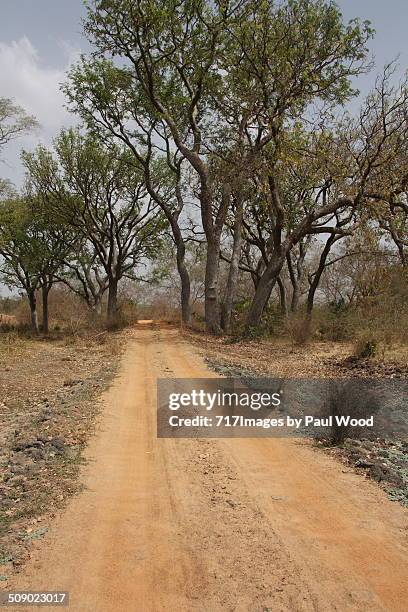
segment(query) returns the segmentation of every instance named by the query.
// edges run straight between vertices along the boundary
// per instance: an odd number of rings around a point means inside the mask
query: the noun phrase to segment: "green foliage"
[[[354,94],[349,79],[366,70],[367,41],[373,34],[368,22],[361,23],[356,20],[344,25],[339,10],[333,3],[320,0],[293,0],[283,3],[249,0],[225,3],[194,0],[188,2],[140,0],[135,4],[132,0],[95,1],[89,3],[85,31],[95,51],[92,58],[82,57],[80,63],[70,71],[69,80],[64,90],[74,110],[94,129],[104,128],[118,137],[129,135],[134,146],[143,143],[143,130],[129,124],[130,118],[140,124],[147,120],[164,122],[176,143],[200,153],[204,140],[208,153],[218,153],[221,146],[225,158],[227,144],[232,163],[237,161],[236,142],[244,143],[238,134],[244,125],[259,128],[258,134],[251,135],[258,147],[271,142],[272,131],[275,143],[279,133],[289,128],[318,99],[328,104],[342,103]]]
[[[376,196],[375,214],[394,242],[407,239],[405,208],[383,210],[383,194],[394,193],[390,184],[400,181],[405,158],[399,156],[406,134],[399,126],[399,113],[406,110],[406,97],[397,100],[393,111],[386,78],[367,102],[358,120],[334,120],[335,111],[355,94],[352,79],[368,70],[367,44],[373,33],[369,23],[355,20],[345,24],[336,3],[324,0],[218,0],[211,2],[204,0],[89,0],[84,28],[92,47],[92,55],[83,57],[70,71],[64,90],[72,110],[78,114],[87,130],[65,130],[57,137],[52,152],[40,146],[34,153],[22,155],[28,172],[30,195],[37,197],[43,210],[59,224],[76,230],[81,244],[68,265],[72,273],[101,271],[110,278],[135,277],[148,258],[159,262],[148,271],[156,284],[170,277],[174,258],[164,233],[169,223],[176,243],[184,248],[186,233],[179,222],[186,195],[200,200],[201,218],[208,245],[218,245],[226,222],[233,229],[233,205],[223,214],[224,194],[228,186],[228,205],[239,195],[245,203],[243,232],[250,271],[261,280],[271,261],[273,274],[279,274],[287,254],[307,236],[324,232],[324,226],[343,223],[347,229],[366,208],[368,187]],[[346,328],[347,310],[340,308],[325,311],[324,334]],[[263,316],[269,328],[280,326],[279,314],[272,309]],[[319,120],[311,125],[312,108]],[[330,201],[331,210],[320,213]]]
[[[27,114],[24,109],[14,103],[10,98],[0,97],[0,149],[10,141],[26,133],[31,131],[39,125],[35,118]]]
[[[376,356],[378,352],[378,345],[377,340],[372,337],[368,338],[361,338],[357,341],[355,351],[355,355],[359,358],[371,358]]]
[[[125,275],[133,275],[137,266],[142,265],[145,259],[155,255],[160,248],[164,223],[163,217],[148,197],[141,172],[129,151],[114,143],[103,144],[93,133],[81,133],[78,129],[62,130],[56,139],[53,152],[40,147],[33,153],[24,153],[23,159],[28,171],[29,184],[34,192],[39,193],[44,209],[76,232],[82,245],[75,258],[82,267],[86,262],[89,244],[106,276],[119,279]],[[92,254],[87,263],[92,264]]]
[[[43,281],[45,277],[52,277],[63,264],[64,259],[73,247],[74,239],[68,228],[54,223],[42,208],[39,201],[26,197],[3,200],[0,204],[0,253],[4,261],[1,272],[4,283],[10,288],[18,288],[28,291],[35,290]]]
[[[253,1],[244,3],[243,14],[236,16],[230,28],[234,35],[225,42],[233,67],[228,83],[250,104],[260,106],[271,118],[288,110],[293,114],[297,114],[316,97],[327,102],[343,102],[355,92],[351,89],[350,78],[365,69],[366,44],[373,32],[368,22],[360,23],[357,19],[345,25],[338,7],[333,2],[302,0],[291,0],[282,3]]]

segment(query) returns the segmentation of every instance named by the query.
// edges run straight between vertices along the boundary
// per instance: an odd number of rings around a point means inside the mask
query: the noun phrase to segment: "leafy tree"
[[[104,60],[90,60],[82,63],[70,72],[70,77],[76,88],[67,85],[64,89],[74,108],[85,122],[89,130],[93,131],[108,141],[113,139],[125,144],[134,157],[134,161],[143,173],[147,192],[152,199],[162,210],[171,230],[176,250],[176,262],[181,284],[181,302],[182,320],[187,324],[190,319],[190,281],[188,269],[185,262],[186,250],[186,241],[181,225],[181,221],[185,207],[186,181],[183,175],[183,158],[172,140],[169,130],[165,123],[147,113],[145,98],[123,70],[116,68],[111,62]]]
[[[41,288],[42,296],[42,328],[44,333],[48,333],[49,322],[48,313],[48,296],[53,285],[57,280],[57,275],[75,244],[75,237],[66,226],[52,222],[42,209],[39,201],[28,197],[22,197],[2,201],[0,205],[0,254],[2,258],[1,274],[6,285],[10,288],[20,288],[26,293],[30,308],[32,329],[37,334],[39,330],[36,293]]]
[[[238,173],[246,181],[263,148],[273,142],[278,149],[280,135],[294,118],[302,116],[317,98],[328,104],[346,100],[352,93],[348,78],[364,70],[365,44],[371,32],[368,26],[353,22],[344,27],[339,11],[333,4],[317,0],[293,0],[284,3],[260,2],[255,0],[206,2],[197,0],[187,2],[139,0],[94,0],[89,6],[85,29],[97,55],[103,60],[114,59],[108,67],[121,87],[115,89],[114,104],[107,93],[107,88],[95,88],[102,63],[96,63],[86,71],[86,61],[72,72],[66,91],[75,109],[84,109],[91,100],[98,98],[98,112],[106,125],[111,124],[117,132],[128,133],[129,109],[142,109],[152,120],[164,123],[171,139],[171,149],[177,149],[190,166],[197,180],[202,223],[207,243],[207,256],[205,276],[205,303],[207,328],[215,333],[220,329],[219,264],[221,236],[231,201],[232,186]],[[220,175],[220,158],[224,166]]]
[[[10,98],[0,97],[0,150],[10,141],[34,129],[38,124],[35,118],[27,114],[22,107],[15,104]]]
[[[288,167],[293,161],[280,158],[277,166],[273,158],[264,168],[264,182],[270,205],[268,211],[272,227],[272,248],[268,263],[258,285],[248,314],[247,328],[257,326],[271,290],[279,275],[288,252],[305,236],[319,234],[344,234],[344,228],[339,226],[336,219],[370,210],[374,202],[387,199],[390,192],[387,179],[388,172],[395,176],[394,191],[404,184],[405,173],[398,170],[398,151],[406,148],[408,124],[408,88],[405,82],[394,90],[389,83],[387,71],[378,81],[374,90],[366,99],[357,118],[346,115],[340,123],[335,122],[331,130],[325,129],[310,134],[311,144],[304,150],[300,150],[300,156],[295,165],[317,166],[318,172],[311,185],[310,199],[305,207],[299,199],[295,217],[290,217],[292,208],[285,189],[285,182],[288,176]]]
[[[85,239],[80,239],[78,243],[76,251],[69,256],[64,262],[64,268],[59,276],[59,280],[63,283],[76,294],[85,301],[90,310],[101,315],[102,299],[109,285],[109,279],[99,261],[97,253]]]
[[[80,237],[91,245],[107,277],[108,289],[107,317],[109,325],[115,325],[117,317],[117,305],[118,285],[123,276],[134,277],[136,267],[141,265],[160,248],[163,221],[154,203],[148,196],[142,175],[128,152],[113,144],[105,148],[94,136],[71,129],[62,132],[56,140],[54,154],[40,146],[34,154],[24,153],[24,159],[29,175],[29,181],[40,194],[45,207],[55,213],[77,232]]]

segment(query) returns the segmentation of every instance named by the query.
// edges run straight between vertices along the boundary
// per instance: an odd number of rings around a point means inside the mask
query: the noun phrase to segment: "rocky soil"
[[[351,466],[367,478],[373,479],[386,489],[388,496],[391,500],[399,502],[408,508],[408,441],[386,439],[366,440],[346,439],[342,445],[331,447],[321,441],[317,443],[328,453],[336,456],[345,464]]]
[[[120,338],[105,334],[85,338],[61,338],[47,341],[8,335],[0,339],[0,581],[6,580],[8,572],[23,563],[29,555],[31,542],[40,538],[47,532],[49,523],[56,510],[63,507],[69,497],[78,490],[77,477],[79,467],[82,461],[81,452],[91,432],[99,407],[97,397],[113,378],[120,350]]]

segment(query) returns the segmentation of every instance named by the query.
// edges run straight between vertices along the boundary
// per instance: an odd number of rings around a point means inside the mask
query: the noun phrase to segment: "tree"
[[[242,191],[238,188],[237,192],[233,196],[233,208],[232,245],[230,262],[226,286],[223,300],[221,306],[221,326],[226,333],[231,332],[231,322],[233,305],[239,271],[239,266],[241,257],[242,241],[242,230],[245,200]]]
[[[36,292],[41,289],[42,295],[42,327],[44,333],[48,333],[49,324],[48,309],[48,298],[51,287],[57,280],[57,274],[63,266],[64,261],[72,249],[76,239],[66,226],[52,222],[42,209],[39,201],[27,196],[2,201],[0,208],[0,254],[3,260],[1,271],[5,283],[10,288],[19,287],[26,293],[30,308],[32,329],[35,333],[39,333]]]
[[[207,256],[205,278],[205,303],[207,328],[217,333],[220,327],[219,268],[220,240],[231,199],[231,183],[238,173],[244,172],[244,181],[265,146],[277,140],[285,124],[304,111],[316,98],[324,101],[345,100],[352,93],[347,79],[364,69],[365,43],[371,32],[367,25],[361,27],[355,22],[345,27],[335,6],[321,1],[295,0],[282,4],[256,1],[206,2],[195,0],[191,2],[132,0],[94,0],[89,8],[85,29],[97,55],[102,59],[113,58],[125,92],[123,97],[116,97],[121,122],[115,126],[120,130],[127,118],[126,113],[137,96],[143,96],[142,106],[151,118],[165,124],[172,142],[193,170],[197,179],[202,223],[207,243]],[[71,84],[65,89],[75,105],[93,85],[91,72],[86,78],[84,62],[71,76]],[[223,186],[216,179],[220,158],[224,161]],[[105,107],[108,120],[111,107],[109,100]],[[100,95],[102,106],[107,98]]]
[[[295,246],[295,242],[282,249],[283,237],[293,212],[292,202],[283,202],[281,183],[285,181],[288,164],[287,142],[299,125],[306,125],[312,105],[319,102],[329,108],[346,100],[352,95],[349,78],[365,70],[365,44],[371,32],[367,24],[360,26],[356,21],[344,26],[340,13],[332,3],[295,1],[280,4],[248,2],[246,19],[238,19],[232,24],[233,40],[231,48],[236,68],[226,80],[226,85],[238,101],[241,119],[244,123],[243,142],[247,151],[243,158],[245,167],[250,167],[252,174],[257,173],[271,223],[270,257],[258,283],[248,316],[247,329],[257,325],[274,285],[278,278],[288,251]]]
[[[202,137],[203,122],[208,118],[208,94],[222,80],[219,73],[220,49],[225,24],[229,14],[229,9],[225,11],[217,4],[212,5],[198,1],[183,3],[173,2],[132,2],[115,0],[111,2],[94,2],[88,14],[86,31],[103,57],[107,51],[114,56],[119,56],[127,62],[122,72],[130,81],[133,87],[141,92],[146,99],[150,115],[154,118],[164,122],[171,134],[172,144],[188,162],[196,173],[200,186],[201,215],[208,246],[207,250],[206,283],[206,316],[208,327],[217,332],[219,328],[218,285],[219,243],[228,201],[223,199],[218,211],[214,210],[209,166],[203,146]]]
[[[381,211],[376,215],[379,226],[384,232],[390,242],[394,244],[397,249],[400,260],[402,266],[407,266],[408,259],[407,255],[408,243],[408,206],[407,193],[403,193],[403,198],[397,203],[391,202],[389,207],[382,207]]]
[[[29,132],[38,126],[36,119],[25,112],[23,108],[15,104],[10,98],[0,97],[0,150],[10,141],[20,136]]]
[[[329,261],[328,258],[334,246],[345,237],[352,235],[357,225],[352,223],[354,217],[353,213],[348,217],[346,216],[341,218],[336,214],[336,223],[335,227],[338,229],[343,229],[343,233],[331,233],[326,240],[320,253],[317,267],[309,276],[309,289],[307,295],[306,310],[307,320],[311,321],[314,304],[315,296],[323,274],[327,267],[332,264],[335,259]]]
[[[31,316],[31,326],[34,332],[38,334],[39,330],[37,310],[36,293],[40,283],[40,272],[37,263],[39,252],[40,244],[35,232],[31,231],[31,221],[25,204],[19,200],[12,200],[7,202],[2,201],[0,221],[0,252],[4,262],[1,270],[3,279],[8,288],[19,287],[27,294]]]
[[[107,277],[108,289],[107,320],[109,325],[116,325],[118,311],[117,307],[118,285],[123,276],[135,277],[135,268],[141,265],[160,248],[160,244],[163,221],[151,199],[147,195],[143,177],[129,153],[116,145],[105,147],[94,136],[71,129],[62,132],[56,140],[54,154],[40,146],[34,154],[24,153],[24,160],[29,173],[29,181],[41,195],[45,208],[53,211],[83,238],[91,244]]]
[[[102,299],[109,285],[109,280],[104,270],[99,262],[97,254],[90,244],[85,239],[81,239],[78,243],[76,251],[69,256],[64,262],[64,268],[59,276],[59,280],[86,302],[89,309],[97,314],[101,314]]]
[[[405,81],[396,88],[391,87],[388,69],[378,80],[374,90],[366,99],[357,118],[353,119],[347,115],[340,123],[335,124],[330,132],[326,129],[311,135],[313,145],[302,155],[303,163],[318,164],[321,181],[314,184],[313,192],[316,196],[309,199],[309,205],[300,209],[300,214],[292,226],[288,226],[290,207],[282,188],[285,175],[282,159],[278,173],[276,165],[267,166],[266,175],[273,225],[273,250],[267,267],[258,285],[247,319],[247,328],[257,325],[271,289],[279,274],[287,253],[305,236],[316,234],[344,234],[343,229],[332,225],[333,218],[350,215],[354,211],[369,210],[373,203],[381,199],[385,202],[389,194],[387,176],[389,172],[395,177],[394,190],[405,181],[405,171],[399,167],[397,153],[406,147],[408,124],[408,89]]]
[[[305,277],[305,263],[306,257],[311,241],[312,236],[308,236],[304,239],[300,240],[297,246],[298,248],[293,249],[287,253],[286,258],[287,266],[292,287],[292,294],[290,307],[290,311],[293,313],[297,311],[301,294],[303,281]]]
[[[180,222],[185,203],[184,197],[185,189],[182,184],[183,160],[179,150],[175,147],[165,123],[150,115],[146,108],[145,96],[129,77],[128,72],[116,67],[111,61],[91,59],[72,69],[70,73],[70,83],[64,89],[73,109],[79,114],[86,124],[88,129],[95,132],[106,141],[115,141],[125,145],[134,157],[134,161],[143,174],[147,191],[156,204],[161,208],[171,230],[177,254],[176,260],[181,283],[181,300],[182,320],[187,324],[190,319],[190,282],[188,270],[185,264],[186,245]]]

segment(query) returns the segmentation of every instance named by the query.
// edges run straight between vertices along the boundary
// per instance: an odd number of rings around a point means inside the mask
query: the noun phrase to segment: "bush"
[[[378,352],[378,348],[379,344],[377,339],[370,337],[368,338],[361,338],[356,341],[355,347],[355,351],[354,353],[356,357],[361,358],[372,358],[376,356]]]
[[[286,330],[293,344],[299,345],[301,346],[307,344],[307,343],[313,335],[314,326],[311,320],[307,318],[303,313],[298,313],[288,318],[286,322]]]
[[[346,416],[350,415],[354,419],[365,419],[379,410],[380,404],[378,393],[373,389],[367,389],[367,381],[359,380],[330,380],[328,386],[326,400],[320,415],[324,417],[332,416],[333,418],[330,434],[330,444],[335,445],[343,443],[344,439],[350,437],[350,425],[339,425],[334,417],[343,415]],[[359,431],[353,427],[353,436],[358,438]]]
[[[353,336],[354,332],[352,321],[352,312],[345,305],[338,303],[333,303],[328,306],[315,307],[313,314],[313,318],[318,335],[321,339],[331,341],[338,342],[350,340]]]

